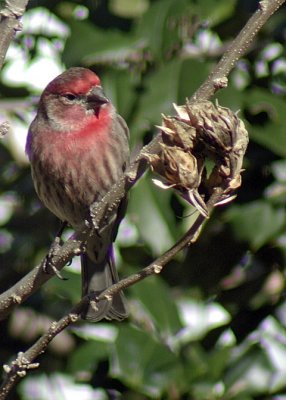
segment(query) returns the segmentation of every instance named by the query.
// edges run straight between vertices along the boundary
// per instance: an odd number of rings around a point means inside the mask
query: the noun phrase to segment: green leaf
[[[217,348],[213,349],[208,359],[208,364],[209,370],[208,374],[213,381],[219,381],[223,375],[229,361],[231,352],[233,351],[233,347],[226,347],[222,348]]]
[[[250,138],[265,147],[269,149],[274,153],[285,158],[286,154],[286,143],[285,126],[282,124],[270,124],[262,128],[253,126],[247,128],[250,133]]]
[[[64,269],[61,273],[66,280],[65,281],[61,280],[56,277],[48,281],[44,287],[44,291],[50,296],[57,296],[62,298],[64,297],[68,299],[74,303],[80,300],[81,292],[81,279],[79,274]]]
[[[244,93],[243,91],[239,90],[234,86],[231,84],[231,80],[230,79],[230,83],[226,90],[221,90],[215,95],[215,99],[217,99],[220,105],[229,107],[233,112],[237,112],[237,111],[242,109],[243,102],[245,98]],[[239,116],[241,119],[241,113],[240,111]]]
[[[285,329],[276,319],[270,316],[260,324],[259,328],[259,332],[263,340],[263,348],[268,358],[272,368],[273,372],[273,376],[271,381],[270,388],[271,393],[274,393],[279,390],[285,388],[286,374],[286,365],[285,361],[286,357],[286,333]]]
[[[139,299],[151,316],[156,325],[156,327],[160,333],[160,335],[169,336],[176,334],[183,326],[179,318],[178,310],[174,301],[171,290],[158,275],[143,281],[132,287],[131,291],[132,291],[134,298]]]
[[[117,331],[116,325],[100,322],[101,323],[93,324],[87,323],[73,328],[73,333],[79,337],[85,340],[93,340],[99,342],[110,343],[114,343],[118,332]]]
[[[285,387],[286,371],[285,361],[286,353],[285,345],[286,333],[284,328],[273,316],[268,316],[251,335],[248,336],[235,351],[230,361],[228,371],[225,378],[225,382],[231,392],[234,387],[241,387],[243,391],[254,394],[263,393],[275,393]]]
[[[111,11],[116,15],[126,18],[135,18],[142,15],[148,8],[149,4],[149,0],[132,0],[132,2],[129,1],[131,0],[111,0],[109,6]]]
[[[226,217],[232,228],[237,238],[242,241],[248,241],[253,249],[256,250],[279,234],[285,223],[285,210],[282,208],[275,208],[265,201],[260,200],[244,205],[236,205],[226,212]]]
[[[138,38],[144,39],[152,55],[155,60],[160,60],[170,52],[180,40],[178,35],[179,31],[178,27],[179,22],[182,17],[186,18],[186,15],[190,14],[191,8],[191,3],[187,0],[160,0],[152,3],[148,10],[139,21],[137,28],[135,32]]]
[[[69,358],[68,370],[72,373],[80,372],[85,371],[90,371],[94,369],[98,362],[109,357],[111,350],[110,345],[106,343],[98,341],[99,342],[90,341],[76,347],[76,348],[73,352]]]
[[[105,92],[107,96],[111,99],[119,114],[127,120],[134,106],[137,96],[135,89],[136,84],[135,79],[132,74],[128,74],[124,71],[120,70],[110,70],[102,76],[102,83]]]
[[[119,31],[99,29],[87,21],[82,21],[70,20],[69,25],[71,30],[71,34],[67,40],[63,54],[63,60],[66,65],[69,66],[80,64],[87,65],[107,63],[120,63],[133,56],[142,52],[145,43],[140,39],[138,39],[129,34],[125,34]]]
[[[244,99],[250,113],[255,116],[260,113],[265,113],[268,117],[268,121],[262,125],[252,124],[248,129],[250,134],[250,138],[253,140],[269,149],[279,156],[286,157],[286,145],[285,122],[285,102],[282,98],[272,95],[265,90],[259,89],[255,89],[248,92],[248,94]]]
[[[249,393],[256,394],[264,392],[268,392],[269,385],[271,381],[272,372],[271,367],[267,358],[258,345],[253,345],[242,358],[236,359],[229,369],[225,379],[225,382],[230,392],[236,388],[242,388],[238,391],[246,391]]]
[[[230,322],[231,318],[229,313],[219,304],[211,301],[209,304],[205,304],[205,302],[199,301],[192,298],[187,298],[180,301],[179,305],[180,307],[180,314],[184,325],[184,329],[180,333],[176,339],[177,343],[180,343],[181,346],[191,342],[201,339],[206,336],[207,333],[214,329],[225,325]]]
[[[160,124],[161,118],[160,119],[161,113],[169,114],[174,112],[172,105],[177,100],[179,89],[179,84],[181,65],[181,61],[177,59],[160,66],[157,70],[149,75],[145,80],[145,90],[140,100],[139,108],[135,117],[134,125],[132,125],[132,132],[141,132],[145,130],[154,124]]]
[[[199,15],[200,19],[207,19],[210,26],[216,25],[228,18],[232,15],[236,5],[236,0],[220,0],[219,2],[216,0],[206,0],[198,2],[194,6],[194,11]]]
[[[277,181],[285,184],[286,182],[286,161],[284,158],[283,160],[279,160],[272,163],[271,166],[271,170],[274,176]]]
[[[210,71],[210,63],[194,59],[184,60],[183,59],[179,73],[178,86],[178,98],[177,100],[181,103],[185,103],[186,98],[190,98],[193,94],[204,81],[208,75]],[[175,97],[173,101],[177,101]]]
[[[175,225],[174,216],[170,207],[169,201],[171,192],[160,189],[156,187],[149,178],[143,177],[135,188],[133,188],[129,203],[128,212],[130,218],[134,220],[142,237],[155,254],[160,254],[172,245],[177,236],[180,233],[178,229],[175,229]]]
[[[168,347],[153,338],[149,333],[139,330],[134,327],[126,325],[120,325],[118,337],[115,344],[115,357],[112,369],[113,376],[122,380],[126,385],[154,398],[158,398],[164,391],[167,392],[169,386],[174,385],[179,390],[180,385],[184,384],[184,374],[183,370],[178,362],[177,357],[170,351]]]

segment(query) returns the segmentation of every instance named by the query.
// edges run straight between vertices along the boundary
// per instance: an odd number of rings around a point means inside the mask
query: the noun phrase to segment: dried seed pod
[[[196,129],[188,124],[176,118],[163,116],[163,126],[159,127],[162,133],[162,139],[165,144],[171,146],[177,146],[185,150],[189,150],[193,149],[195,143],[196,135]]]
[[[232,132],[236,123],[237,118],[233,112],[226,108],[214,105],[214,104],[208,101],[204,101],[187,107],[191,125],[194,126],[199,133],[199,140],[203,140],[206,147],[213,151],[220,153],[226,151],[230,151],[232,147]]]
[[[145,156],[149,162],[153,171],[161,176],[162,180],[153,180],[155,184],[164,189],[173,188],[177,190],[183,198],[189,202],[201,212],[204,216],[208,216],[207,209],[203,199],[198,192],[198,188],[200,184],[203,172],[204,164],[202,158],[197,158],[189,151],[187,151],[178,146],[171,146],[161,142],[161,152],[157,155],[146,154]]]
[[[160,154],[145,154],[154,171],[161,176],[162,180],[155,183],[164,188],[174,188],[188,201],[198,209],[205,216],[209,216],[205,203],[204,198],[209,196],[215,187],[222,187],[224,191],[221,204],[233,199],[232,192],[241,185],[241,171],[243,158],[248,142],[248,135],[243,123],[236,114],[226,108],[207,101],[181,106],[174,105],[178,117],[169,117],[163,115],[162,126],[160,126],[162,139]],[[207,176],[205,162],[207,158],[212,159],[215,164],[211,172]]]
[[[186,152],[178,146],[170,147],[162,144],[162,160],[165,167],[165,176],[169,182],[187,189],[190,188],[197,188],[200,183],[200,175],[198,171],[198,165],[197,160],[190,152]]]
[[[144,154],[144,155],[150,164],[153,171],[154,171],[168,182],[170,186],[180,188],[190,189],[199,186],[201,177],[200,164],[198,165],[197,159],[189,152],[186,152],[182,149],[176,146],[170,147],[161,142],[161,152],[157,155]]]
[[[242,121],[237,115],[227,108],[215,105],[208,101],[204,101],[196,104],[187,104],[186,109],[189,116],[189,123],[197,130],[197,141],[202,142],[207,156],[215,160],[216,166],[210,175],[208,182],[211,187],[220,186],[223,180],[229,191],[236,189],[241,185],[241,179],[240,175],[242,167],[243,158],[248,144],[248,134]]]

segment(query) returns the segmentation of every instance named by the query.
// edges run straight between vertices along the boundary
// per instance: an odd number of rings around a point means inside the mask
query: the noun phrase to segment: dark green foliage
[[[285,233],[286,167],[286,148],[285,109],[286,83],[285,24],[286,10],[284,6],[268,23],[259,35],[250,52],[229,76],[229,87],[216,96],[220,104],[239,112],[248,129],[251,141],[246,155],[242,186],[234,203],[218,208],[205,227],[197,243],[189,247],[166,267],[161,275],[148,279],[126,291],[131,317],[123,323],[78,324],[59,338],[41,359],[40,369],[24,379],[13,398],[43,400],[63,396],[57,383],[62,378],[65,388],[84,390],[82,384],[88,384],[88,390],[96,390],[90,398],[140,400],[146,399],[195,400],[229,399],[234,400],[269,399],[286,400],[286,327],[285,278],[286,237]],[[38,43],[44,39],[53,44],[62,41],[64,45],[60,58],[66,67],[78,65],[90,67],[100,74],[107,94],[127,121],[131,132],[131,142],[135,152],[156,133],[155,124],[160,124],[161,113],[173,114],[172,102],[183,103],[206,78],[229,42],[238,32],[257,5],[257,1],[227,0],[118,0],[102,1],[79,2],[31,1],[23,32],[16,41],[25,51],[28,62],[34,61],[39,52]],[[27,164],[15,153],[13,144],[8,138],[0,141],[0,285],[2,292],[30,270],[45,254],[59,225],[54,217],[41,208],[33,189]],[[153,185],[149,171],[131,192],[126,222],[122,226],[116,246],[120,277],[134,273],[170,247],[192,225],[194,210],[170,191],[164,191]],[[8,363],[16,353],[29,347],[47,328],[47,322],[61,317],[80,297],[80,278],[77,268],[62,272],[68,281],[51,280],[6,322],[1,324],[0,357],[2,363]],[[15,87],[3,79],[0,83],[0,110],[10,100],[24,101],[24,107],[9,108],[5,116],[28,123],[32,112],[25,96],[32,93],[30,86]],[[69,28],[70,32],[66,40],[60,34],[28,33],[29,14],[39,6],[47,8]],[[89,15],[82,19],[75,17],[86,11]],[[271,53],[271,45],[279,50]],[[29,390],[29,385],[34,387],[33,395]]]

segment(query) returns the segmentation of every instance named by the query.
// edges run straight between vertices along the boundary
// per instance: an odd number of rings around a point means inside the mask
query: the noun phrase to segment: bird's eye
[[[75,95],[71,93],[67,93],[63,95],[63,97],[71,101],[75,100],[76,99],[76,95]]]

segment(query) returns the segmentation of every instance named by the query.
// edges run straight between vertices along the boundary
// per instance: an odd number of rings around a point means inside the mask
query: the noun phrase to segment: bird
[[[29,128],[26,145],[26,152],[30,161],[32,178],[37,195],[43,204],[58,218],[76,230],[81,230],[90,216],[90,205],[99,201],[123,175],[129,163],[129,130],[125,121],[117,112],[111,101],[105,96],[99,76],[90,69],[79,67],[71,67],[50,82],[41,94],[36,115]],[[97,295],[118,281],[118,276],[114,263],[112,244],[116,237],[119,224],[124,216],[127,202],[126,197],[111,216],[105,226],[97,230],[87,239],[86,250],[81,256],[82,282],[82,296],[93,294]],[[111,299],[101,300],[95,306],[90,303],[81,314],[82,319],[96,322],[106,318],[120,321],[127,317],[125,302],[123,292],[118,292]]]

